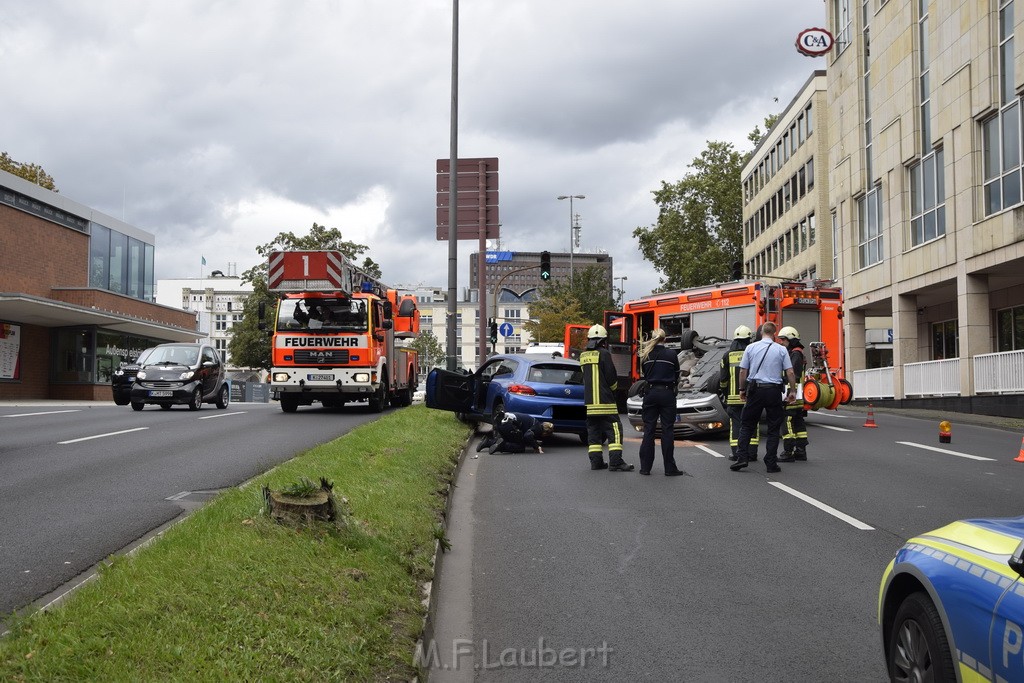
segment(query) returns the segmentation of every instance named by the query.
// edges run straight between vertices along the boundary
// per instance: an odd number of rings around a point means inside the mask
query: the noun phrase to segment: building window
[[[1001,109],[998,114],[982,123],[983,165],[984,179],[983,202],[985,215],[991,215],[1021,202],[1021,137],[1020,100],[1014,97],[1013,83],[1015,79],[1014,56],[1014,37],[1013,0],[1001,0],[999,12],[999,76]]]
[[[850,0],[833,0],[834,4],[833,16],[835,17],[835,35],[836,45],[840,53],[850,44],[851,26]]]
[[[911,245],[916,246],[945,234],[944,177],[943,150],[939,149],[932,153],[910,168],[911,188]]]
[[[930,88],[929,84],[930,70],[930,60],[928,40],[928,0],[919,0],[918,4],[919,14],[918,26],[919,46],[919,61],[920,75],[919,79],[921,103],[920,108],[921,149],[923,154],[927,153],[932,147],[930,122]]]
[[[227,324],[226,320],[227,316],[223,315],[214,315],[215,323],[215,330],[219,331],[223,331],[227,329]]]
[[[839,277],[838,258],[839,258],[840,244],[839,238],[840,234],[838,223],[838,219],[836,211],[832,211],[831,215],[832,231],[832,259],[833,263],[832,278],[838,281]]]
[[[931,324],[932,325],[933,355],[933,360],[939,360],[957,358],[959,357],[958,337],[958,324],[956,319]]]
[[[110,243],[110,229],[94,223],[90,227],[90,264],[89,281],[90,287],[105,289],[109,287]]]
[[[859,224],[858,249],[859,257],[859,267],[864,268],[880,262],[883,257],[883,237],[881,229],[881,216],[882,212],[880,187],[876,187],[857,200]]]
[[[996,314],[996,327],[997,351],[1001,352],[1019,350],[1024,349],[1024,305],[1011,308],[998,310]]]

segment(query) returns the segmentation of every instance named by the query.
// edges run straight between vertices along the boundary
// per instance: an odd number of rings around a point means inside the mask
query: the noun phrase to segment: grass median
[[[81,588],[57,609],[14,619],[8,635],[0,639],[0,680],[33,681],[411,680],[417,673],[412,657],[424,614],[422,584],[432,577],[431,563],[445,504],[445,493],[469,430],[451,414],[415,406],[401,409],[297,457],[238,489],[231,489],[166,532],[160,539],[130,557],[111,557],[96,580]],[[303,478],[333,480],[335,498],[347,498],[352,523],[344,530],[325,525],[296,529],[275,523],[262,513],[264,484],[276,489]]]

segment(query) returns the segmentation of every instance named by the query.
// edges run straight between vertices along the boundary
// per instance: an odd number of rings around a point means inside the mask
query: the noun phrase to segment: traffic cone
[[[1022,442],[1019,454],[1013,461],[1020,462],[1024,462],[1024,437],[1022,437]]]
[[[862,427],[874,428],[878,428],[873,416],[873,406],[869,402],[869,408],[867,417],[866,421]]]

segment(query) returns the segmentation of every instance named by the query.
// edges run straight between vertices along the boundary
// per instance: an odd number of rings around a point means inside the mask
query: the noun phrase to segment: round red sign
[[[797,51],[806,56],[815,57],[821,56],[829,52],[832,48],[834,44],[834,39],[831,33],[827,30],[823,28],[808,28],[799,33],[796,40]]]

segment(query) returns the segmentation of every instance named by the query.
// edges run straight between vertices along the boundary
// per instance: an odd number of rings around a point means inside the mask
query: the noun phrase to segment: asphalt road
[[[876,428],[864,428],[864,412],[814,413],[809,419],[809,462],[784,464],[781,474],[766,475],[762,461],[737,474],[728,470],[727,441],[677,442],[676,461],[692,476],[664,478],[658,454],[652,476],[589,470],[585,448],[569,438],[550,443],[543,454],[467,456],[458,478],[449,532],[454,547],[444,558],[435,588],[438,605],[433,637],[424,650],[432,681],[668,681],[887,681],[876,620],[877,594],[883,568],[906,539],[960,518],[1020,515],[1024,463],[1013,462],[1022,444],[1019,431],[955,424],[952,444],[939,444],[937,420],[875,414]],[[639,442],[631,432],[625,458],[636,465]]]
[[[335,439],[359,424],[379,417],[357,403],[336,411],[310,407],[286,416],[276,403],[233,404],[223,411],[208,404],[195,413],[182,406],[165,411],[151,405],[143,411],[103,404],[0,406],[0,616],[34,602],[92,568],[95,564],[184,513],[186,509],[210,497],[209,492],[235,486],[316,445]]]

